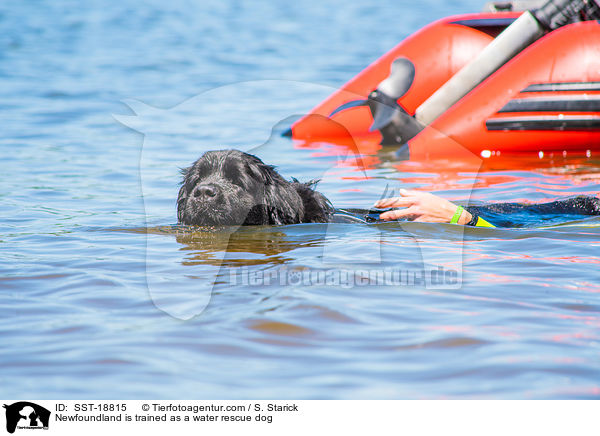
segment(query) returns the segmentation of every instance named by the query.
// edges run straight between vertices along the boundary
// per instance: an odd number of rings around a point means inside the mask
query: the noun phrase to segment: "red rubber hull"
[[[459,146],[478,157],[493,159],[506,154],[573,155],[589,156],[600,150],[600,26],[596,20],[568,25],[548,34],[524,50],[480,84],[416,136],[408,144],[411,160],[451,159]],[[360,73],[292,126],[292,135],[300,146],[309,146],[316,141],[350,145],[362,154],[371,154],[380,148],[380,132],[368,132],[373,119],[367,106],[351,108],[329,115],[342,105],[351,101],[366,98],[389,73],[391,62],[401,55],[415,65],[415,77],[409,91],[397,101],[410,115],[434,92],[484,48],[501,28],[503,22],[507,25],[520,14],[516,13],[472,14],[446,18],[430,24],[406,39]]]

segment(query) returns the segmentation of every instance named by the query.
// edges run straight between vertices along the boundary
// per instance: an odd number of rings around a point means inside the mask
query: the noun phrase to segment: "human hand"
[[[419,191],[401,189],[400,192],[401,197],[397,197],[382,199],[375,203],[374,207],[379,208],[401,207],[405,209],[398,209],[385,212],[379,215],[381,220],[393,220],[401,218],[406,218],[410,220],[422,222],[438,222],[449,223],[457,210],[457,205],[433,194]],[[463,210],[457,224],[466,225],[473,217],[467,210]]]

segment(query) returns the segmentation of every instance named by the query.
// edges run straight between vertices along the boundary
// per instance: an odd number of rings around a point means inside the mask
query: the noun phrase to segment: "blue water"
[[[450,14],[479,11],[481,4],[475,1],[424,2],[386,1],[351,3],[333,0],[317,2],[156,1],[80,2],[62,0],[50,2],[3,2],[0,6],[0,115],[1,123],[0,232],[0,397],[11,398],[592,398],[600,397],[600,285],[599,266],[600,220],[592,217],[545,229],[466,229],[446,224],[314,224],[203,233],[174,228],[179,171],[206,150],[229,146],[253,151],[288,177],[323,179],[318,188],[338,207],[368,208],[388,186],[421,187],[457,201],[472,197],[479,201],[541,201],[600,191],[599,161],[479,172],[400,171],[382,162],[364,171],[345,163],[325,143],[306,150],[279,135],[290,123],[403,38],[433,20]],[[398,275],[386,282],[376,275],[385,271]]]

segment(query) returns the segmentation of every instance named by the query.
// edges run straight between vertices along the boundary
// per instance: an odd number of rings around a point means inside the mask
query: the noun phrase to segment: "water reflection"
[[[296,248],[318,246],[321,241],[317,240],[307,241],[297,238],[290,238],[285,232],[272,227],[256,227],[254,228],[241,228],[234,231],[228,230],[220,230],[195,231],[188,233],[181,233],[176,235],[176,241],[184,246],[180,249],[188,252],[182,264],[187,265],[209,264],[230,267],[270,264],[281,264],[291,261],[293,257],[284,255]],[[215,252],[226,252],[224,259],[216,261]]]
[[[284,255],[298,248],[318,247],[322,245],[326,231],[326,225],[310,225],[310,232],[294,232],[294,229],[303,225],[293,226],[282,227],[264,226],[240,227],[218,227],[163,226],[137,230],[159,235],[172,235],[180,246],[179,251],[183,253],[181,264],[185,266],[208,265],[230,267],[236,267],[258,265],[272,265],[281,264],[291,261],[294,257]]]

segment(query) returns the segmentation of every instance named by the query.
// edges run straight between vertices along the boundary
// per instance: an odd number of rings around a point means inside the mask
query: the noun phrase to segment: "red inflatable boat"
[[[596,7],[585,15],[584,6],[571,13],[567,22],[563,8],[573,6],[563,2],[561,20],[548,16],[556,11],[558,5],[549,3],[553,10],[484,13],[453,16],[434,22],[409,37],[369,66],[292,126],[288,134],[301,143],[324,142],[353,145],[362,154],[371,154],[386,144],[394,145],[398,158],[414,160],[449,158],[460,148],[487,160],[503,155],[527,154],[589,157],[600,150],[600,21],[596,20],[598,9],[595,1],[581,0],[580,4]],[[512,34],[523,40],[514,53],[505,53],[508,30],[514,28]]]

